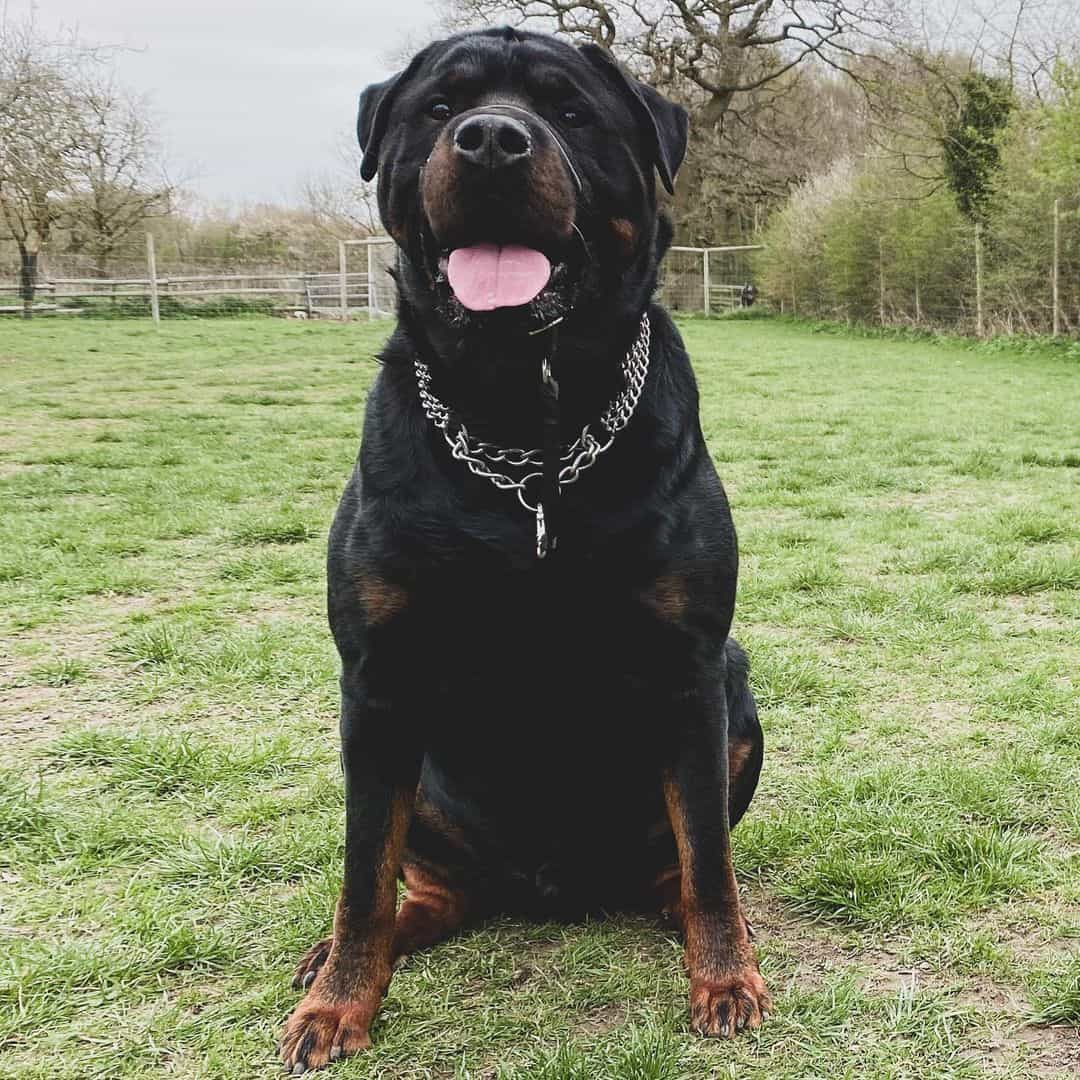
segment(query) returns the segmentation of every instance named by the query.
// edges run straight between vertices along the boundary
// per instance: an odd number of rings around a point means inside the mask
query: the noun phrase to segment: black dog
[[[308,993],[289,1020],[281,1045],[285,1067],[299,1073],[370,1045],[369,1030],[397,957],[439,941],[471,920],[500,911],[550,917],[601,909],[665,909],[685,933],[693,1028],[721,1037],[759,1025],[770,1005],[740,907],[728,835],[754,795],[763,744],[743,653],[728,636],[736,591],[737,549],[729,508],[701,434],[695,381],[678,332],[650,298],[671,228],[655,206],[654,168],[669,191],[686,147],[686,113],[624,73],[596,46],[577,49],[547,36],[502,29],[454,37],[427,47],[397,76],[364,92],[358,122],[365,178],[378,172],[381,218],[398,245],[399,320],[369,399],[359,462],[342,498],[329,541],[329,613],[342,664],[341,731],[347,810],[344,882],[331,937],[308,952],[295,976]],[[394,918],[398,874],[408,893]]]

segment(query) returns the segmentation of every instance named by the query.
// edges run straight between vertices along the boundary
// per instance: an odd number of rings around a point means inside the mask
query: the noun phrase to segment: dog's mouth
[[[433,282],[445,314],[453,321],[470,320],[480,325],[497,313],[504,313],[501,318],[523,318],[527,323],[548,322],[567,314],[575,303],[583,265],[589,255],[584,242],[578,235],[580,254],[571,246],[555,245],[545,250],[517,242],[499,243],[487,240],[440,249],[432,265]]]

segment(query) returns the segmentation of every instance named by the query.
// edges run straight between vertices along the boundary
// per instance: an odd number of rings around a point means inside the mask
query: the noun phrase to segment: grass
[[[758,800],[736,834],[737,864],[777,1009],[761,1036],[719,1046],[689,1036],[679,943],[645,920],[622,918],[571,926],[497,922],[410,960],[396,978],[375,1033],[376,1051],[335,1069],[340,1076],[485,1080],[679,1080],[698,1078],[1070,1076],[1075,1068],[1080,916],[1080,522],[1077,512],[1077,362],[1066,352],[819,332],[790,322],[754,319],[683,325],[701,382],[704,428],[732,501],[744,553],[736,631],[750,650],[769,748]],[[341,789],[336,744],[336,660],[324,619],[324,536],[356,451],[362,407],[386,326],[237,321],[0,323],[5,422],[0,437],[0,947],[0,1077],[251,1077],[273,1075],[275,1034],[296,998],[287,985],[292,962],[329,927],[342,853]]]

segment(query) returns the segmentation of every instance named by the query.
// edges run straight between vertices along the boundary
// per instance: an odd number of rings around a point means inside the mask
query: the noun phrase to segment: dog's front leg
[[[681,881],[678,913],[685,937],[685,954],[690,983],[691,1026],[702,1035],[728,1037],[739,1031],[759,1026],[771,1005],[742,913],[731,853],[728,799],[727,709],[722,678],[703,692],[686,698],[677,706],[679,739],[664,778],[665,801],[677,845]]]
[[[369,1028],[390,982],[396,899],[396,883],[416,791],[422,754],[415,742],[416,724],[387,698],[374,696],[360,662],[345,665],[342,681],[342,752],[346,798],[346,846],[343,884],[335,916],[332,946],[307,995],[288,1020],[281,1044],[281,1057],[286,1069],[299,1074],[370,1046]]]

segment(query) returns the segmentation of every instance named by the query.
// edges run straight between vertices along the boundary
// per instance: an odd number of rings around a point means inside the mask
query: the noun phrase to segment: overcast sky
[[[116,59],[123,82],[151,96],[169,159],[186,186],[212,201],[291,200],[303,176],[336,166],[335,142],[354,129],[357,98],[361,88],[395,71],[394,57],[409,42],[422,43],[435,34],[435,10],[430,0],[177,0],[38,0],[33,4],[41,29],[75,28],[86,42],[126,46]],[[6,0],[9,17],[30,9],[29,0]]]

